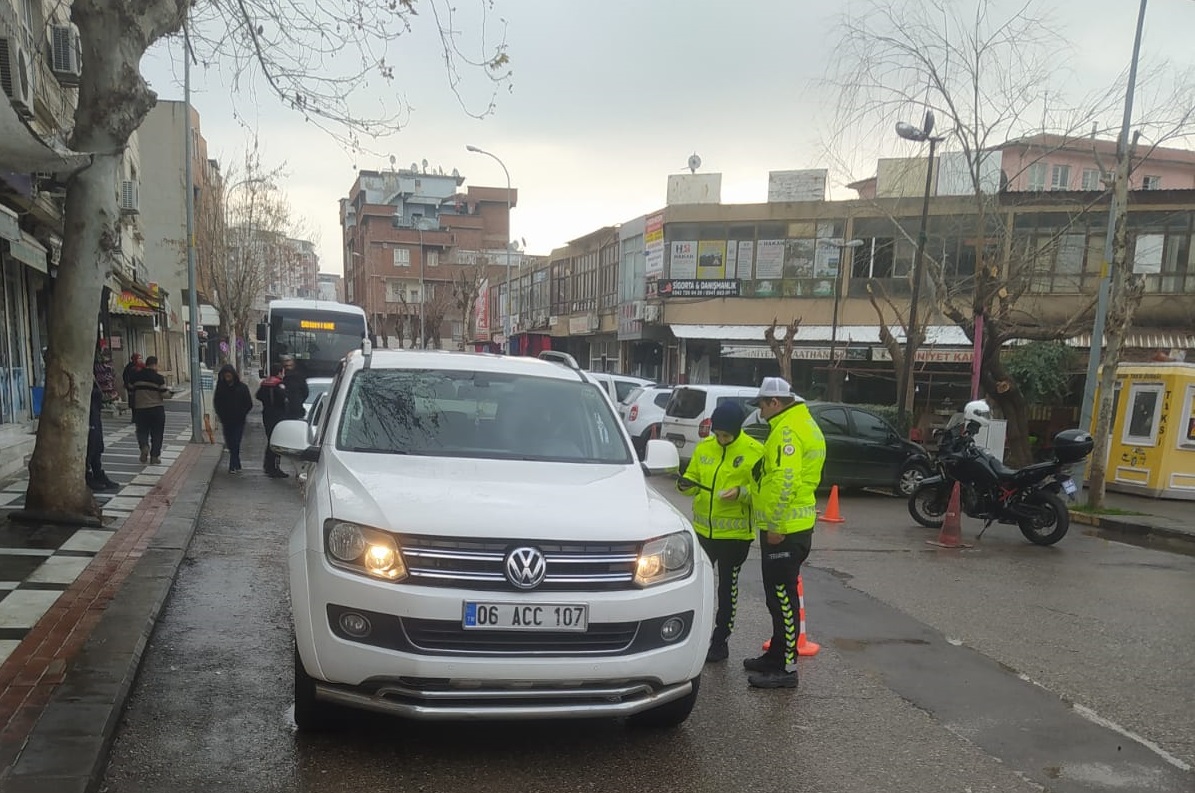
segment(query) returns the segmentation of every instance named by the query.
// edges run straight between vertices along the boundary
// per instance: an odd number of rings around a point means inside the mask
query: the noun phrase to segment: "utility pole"
[[[186,214],[188,301],[190,364],[189,368],[192,428],[191,443],[203,443],[203,396],[200,380],[199,319],[195,253],[193,153],[191,110],[191,51],[189,38],[188,13],[183,19],[184,46],[185,144],[184,148],[185,164],[185,200]]]

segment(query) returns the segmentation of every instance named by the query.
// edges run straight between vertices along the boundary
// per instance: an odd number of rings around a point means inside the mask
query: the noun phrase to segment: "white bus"
[[[286,354],[294,356],[308,378],[331,378],[341,360],[352,350],[359,349],[368,332],[365,313],[360,307],[337,302],[305,299],[280,299],[269,302],[266,320],[257,326],[257,340],[265,345],[261,355],[261,376],[276,374],[281,367],[281,357]]]

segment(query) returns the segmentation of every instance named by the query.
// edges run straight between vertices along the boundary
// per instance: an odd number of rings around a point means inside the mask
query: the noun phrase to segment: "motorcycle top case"
[[[1061,463],[1076,463],[1087,457],[1092,451],[1094,443],[1092,436],[1087,432],[1077,429],[1070,429],[1059,432],[1053,439],[1054,453],[1056,459]]]

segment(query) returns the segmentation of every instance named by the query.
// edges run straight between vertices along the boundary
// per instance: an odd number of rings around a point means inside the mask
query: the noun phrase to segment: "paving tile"
[[[26,582],[35,583],[68,585],[73,582],[91,562],[93,557],[54,556],[45,560],[41,566],[26,578]]]
[[[99,551],[113,535],[113,531],[98,529],[80,529],[60,546],[59,550],[72,551],[86,551],[94,553]]]
[[[107,502],[108,508],[115,510],[131,510],[135,509],[142,499],[131,497],[116,497]]]
[[[15,553],[11,552],[25,549],[0,549],[0,580],[11,581],[20,581],[25,579],[44,562],[45,554],[34,555]]]
[[[0,506],[11,504],[14,501],[18,500],[22,494],[18,492],[0,492]]]
[[[23,590],[16,590],[7,595],[0,603],[0,628],[32,628],[60,596],[61,591]]]
[[[117,495],[123,497],[141,497],[147,495],[153,489],[151,485],[136,485],[130,484],[124,486]]]

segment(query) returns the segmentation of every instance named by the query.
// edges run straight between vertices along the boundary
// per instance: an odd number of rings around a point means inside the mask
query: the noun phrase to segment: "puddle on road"
[[[1085,527],[1081,534],[1086,536],[1137,547],[1195,557],[1195,544],[1187,540],[1179,540],[1152,534],[1142,535],[1136,535],[1095,527]]]
[[[859,652],[871,647],[890,645],[919,646],[928,645],[932,642],[923,639],[901,638],[873,639],[847,639],[837,638],[830,641],[837,649],[845,651]]]

